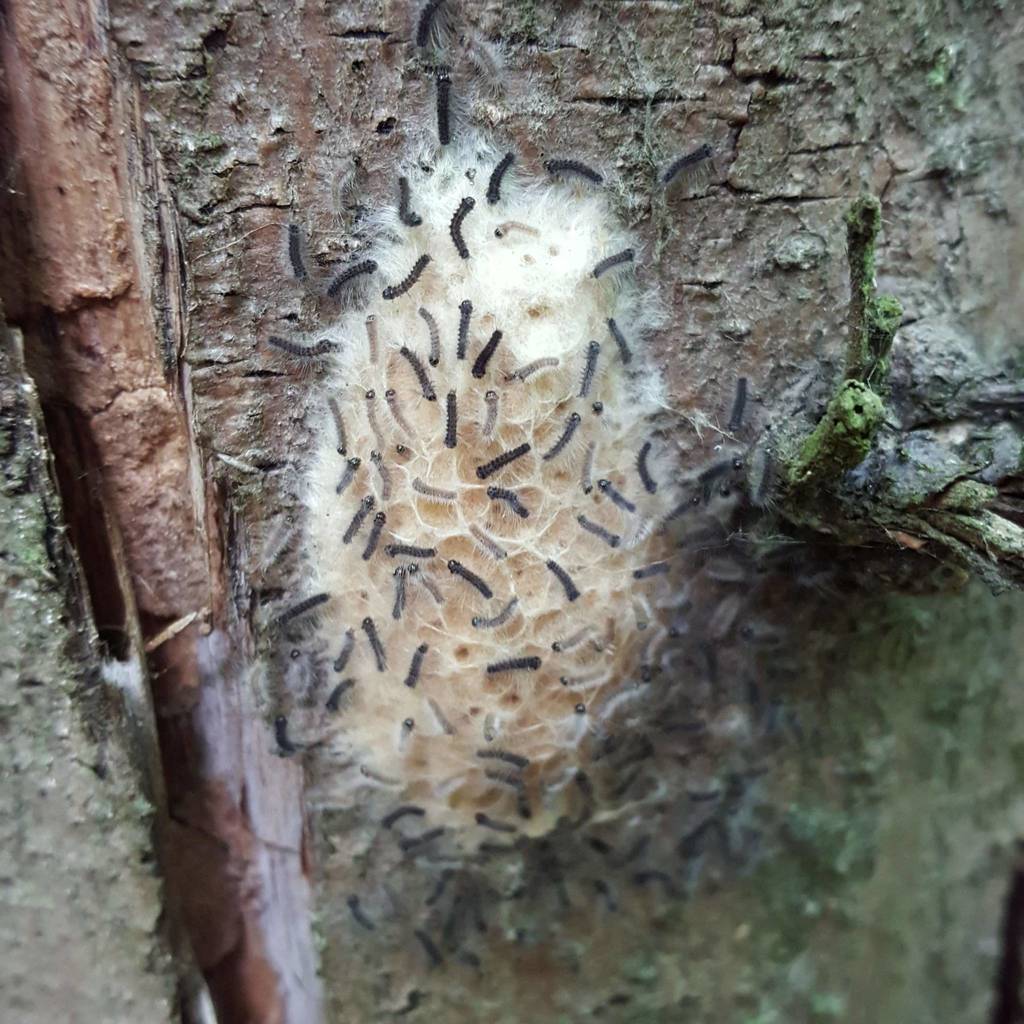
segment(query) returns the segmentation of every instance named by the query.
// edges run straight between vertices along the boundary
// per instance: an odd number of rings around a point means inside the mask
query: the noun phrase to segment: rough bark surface
[[[22,364],[20,338],[0,321],[0,680],[3,750],[0,801],[2,859],[0,908],[4,922],[0,947],[0,980],[8,1019],[29,1022],[55,1021],[168,1022],[179,1020],[176,972],[164,913],[164,898],[154,850],[155,815],[161,782],[148,758],[155,752],[152,708],[138,663],[103,662],[78,567],[67,543],[35,389]]]
[[[978,569],[999,532],[992,581],[1019,556],[1020,394],[1010,372],[1023,311],[1019,112],[1024,105],[1024,23],[1014,5],[995,3],[640,2],[460,3],[459,23],[509,48],[504,91],[467,115],[509,140],[527,161],[565,152],[612,172],[620,214],[646,241],[641,277],[661,287],[669,316],[655,343],[685,464],[715,444],[739,372],[751,379],[758,428],[809,435],[843,374],[850,292],[844,214],[863,189],[882,199],[877,286],[903,304],[893,352],[891,427],[864,470],[826,503],[784,502],[790,519],[843,545],[874,561],[873,593],[817,592],[794,612],[794,670],[774,683],[794,722],[774,757],[766,802],[771,856],[747,878],[730,878],[684,903],[642,904],[552,958],[496,936],[485,972],[427,972],[415,944],[375,945],[354,927],[346,907],[369,847],[343,816],[308,818],[315,841],[305,850],[300,771],[274,756],[249,664],[253,612],[295,588],[296,550],[266,559],[296,502],[310,427],[303,421],[307,381],[273,361],[257,340],[305,319],[317,301],[286,277],[284,225],[301,223],[323,267],[358,249],[364,208],[393,200],[395,155],[431,126],[431,83],[410,42],[417,12],[403,1],[258,6],[241,2],[113,3],[44,5],[10,0],[3,24],[10,198],[0,245],[0,284],[10,319],[23,327],[100,620],[120,625],[136,606],[151,658],[174,833],[163,859],[223,1020],[320,1020],[568,1021],[985,1021],[1001,959],[1002,909],[1024,820],[1017,667],[1024,645],[1020,600],[970,590],[956,597],[879,597],[883,586],[936,588],[926,569],[952,554]],[[718,154],[712,186],[691,196],[651,190],[662,162],[707,140]],[[97,502],[75,479],[87,468],[123,540],[127,592],[109,586],[108,542],[89,537]],[[993,490],[934,509],[934,499],[968,476]],[[863,523],[850,511],[881,494],[898,513]]]

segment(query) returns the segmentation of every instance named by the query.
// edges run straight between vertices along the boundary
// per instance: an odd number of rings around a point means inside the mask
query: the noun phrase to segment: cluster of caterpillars
[[[710,461],[684,474],[654,422],[664,402],[642,351],[646,303],[633,279],[639,250],[615,224],[601,191],[604,175],[575,158],[545,160],[549,193],[524,187],[519,157],[477,140],[454,143],[450,68],[435,73],[438,152],[426,171],[421,157],[398,177],[392,229],[373,250],[333,273],[324,291],[341,309],[335,335],[306,344],[272,335],[267,342],[290,359],[323,362],[324,431],[309,483],[306,562],[319,588],[276,613],[270,632],[289,666],[274,734],[281,755],[315,752],[318,800],[329,805],[338,791],[373,790],[381,829],[395,837],[398,854],[423,865],[430,887],[414,936],[431,967],[451,956],[479,967],[466,936],[486,931],[485,906],[493,894],[483,863],[521,857],[525,892],[545,884],[569,902],[568,864],[587,864],[584,886],[606,912],[616,912],[622,883],[670,897],[681,895],[710,849],[729,859],[741,844],[724,817],[746,792],[748,775],[733,762],[754,736],[777,729],[754,677],[735,668],[731,644],[771,650],[778,632],[763,624],[739,622],[754,560],[731,533],[748,475],[741,443],[748,401],[747,380],[740,378],[721,443]],[[599,809],[652,799],[644,780],[665,769],[679,792],[658,800],[681,805],[679,831],[616,837],[594,823]],[[661,184],[711,174],[714,152],[705,144],[668,165]],[[301,231],[288,227],[287,257],[296,280],[310,281]],[[380,920],[365,892],[347,899],[354,926],[374,932]],[[443,1],[430,0],[417,26],[417,43],[428,47]]]

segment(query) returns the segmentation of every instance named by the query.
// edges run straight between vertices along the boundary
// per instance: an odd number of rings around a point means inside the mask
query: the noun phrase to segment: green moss
[[[866,384],[858,380],[846,380],[830,402],[824,416],[810,436],[805,439],[796,458],[790,468],[789,477],[791,485],[798,486],[831,481],[863,461],[869,451],[872,438],[884,419],[884,403]]]

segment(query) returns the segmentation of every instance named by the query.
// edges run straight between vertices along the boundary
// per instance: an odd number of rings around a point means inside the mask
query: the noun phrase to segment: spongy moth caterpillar
[[[335,494],[340,495],[345,491],[352,481],[356,472],[361,464],[361,460],[357,457],[353,456],[346,460],[346,467],[335,489]]]
[[[288,228],[288,241],[289,257],[295,279],[302,281],[307,280],[308,275],[303,258],[301,233],[298,225],[290,224]]]
[[[587,397],[595,379],[598,358],[601,348],[600,343],[592,339],[587,346],[585,363],[578,395],[581,399]]]
[[[511,617],[518,605],[518,599],[513,597],[497,615],[491,618],[476,616],[472,618],[472,624],[474,628],[496,628],[505,624]]]
[[[607,323],[609,330],[619,349],[621,360],[624,365],[628,365],[632,360],[632,354],[625,337],[614,318],[608,318]]]
[[[312,611],[329,600],[330,596],[326,591],[311,596],[293,605],[277,616],[273,623],[279,628]]]
[[[494,390],[488,390],[484,396],[485,407],[486,411],[485,416],[485,420],[481,428],[481,432],[484,437],[491,437],[496,423],[498,408],[498,393]]]
[[[404,416],[398,402],[397,393],[394,388],[390,388],[385,391],[385,399],[391,413],[397,424],[408,437],[414,436],[414,431]]]
[[[349,283],[361,276],[374,273],[378,268],[377,264],[372,258],[356,263],[346,268],[333,279],[327,290],[328,295],[332,298],[337,298],[343,288]]]
[[[600,539],[613,548],[617,548],[621,542],[621,536],[613,533],[600,524],[589,519],[586,515],[580,514],[577,518],[580,525],[584,530]]]
[[[444,445],[449,449],[454,449],[457,444],[457,396],[455,391],[449,391],[446,397],[446,424]]]
[[[428,44],[430,37],[435,25],[435,20],[438,10],[445,0],[429,0],[424,5],[421,11],[417,26],[416,43],[419,48],[425,48]]]
[[[367,495],[362,500],[343,535],[342,540],[344,544],[350,543],[359,531],[368,514],[374,508],[375,500],[372,495]]]
[[[268,344],[290,355],[300,358],[317,358],[337,351],[339,346],[327,339],[323,339],[311,345],[302,345],[277,336],[270,336],[266,339]]]
[[[525,442],[503,453],[486,463],[477,467],[475,472],[478,479],[484,480],[523,456],[530,452],[531,446],[529,442]]]
[[[394,570],[393,574],[394,586],[394,597],[391,616],[393,620],[398,621],[400,620],[405,607],[406,597],[406,568],[401,566]]]
[[[382,511],[375,514],[371,531],[362,555],[363,561],[369,561],[376,550],[382,530],[386,522],[386,514]]]
[[[500,201],[500,189],[503,177],[509,169],[514,161],[515,157],[514,153],[509,150],[503,157],[493,170],[488,183],[487,194],[488,203],[492,205]]]
[[[599,278],[610,270],[628,263],[632,263],[636,254],[632,248],[627,248],[619,252],[606,257],[597,263],[592,271],[592,275],[595,279]]]
[[[423,660],[428,652],[429,648],[426,643],[422,643],[416,649],[413,654],[408,672],[405,679],[405,685],[411,689],[416,687],[421,672]]]
[[[638,474],[647,493],[652,494],[656,493],[658,486],[657,482],[653,478],[651,474],[647,463],[647,459],[652,447],[651,441],[646,441],[641,448],[638,454],[636,463]]]
[[[355,685],[355,680],[350,678],[342,681],[334,687],[325,702],[325,709],[330,712],[335,713],[339,711],[341,703],[345,696]]]
[[[550,461],[559,455],[569,443],[581,421],[580,413],[576,412],[572,412],[567,419],[565,425],[561,434],[552,447],[542,455],[542,461]]]
[[[419,226],[422,222],[422,218],[410,209],[410,187],[408,178],[404,176],[400,176],[398,180],[399,188],[399,217],[403,224],[412,227]]]
[[[467,299],[460,302],[459,309],[459,321],[457,347],[457,359],[462,360],[466,358],[470,320],[472,314],[473,308],[472,302]]]
[[[449,226],[449,232],[453,243],[460,257],[465,260],[469,258],[470,254],[462,233],[462,226],[465,219],[475,206],[475,200],[471,195],[462,199],[451,219]]]
[[[502,338],[502,332],[499,330],[495,330],[488,341],[475,360],[471,371],[474,378],[482,379],[486,372],[486,369],[489,362]]]
[[[436,108],[439,143],[443,146],[447,146],[451,142],[450,123],[450,97],[451,81],[450,74],[447,68],[440,68],[436,73]]]
[[[427,326],[430,340],[430,347],[428,361],[431,366],[435,367],[439,365],[440,359],[440,336],[438,327],[435,319],[429,311],[421,306],[418,311],[419,316],[423,319]]]
[[[520,671],[538,671],[541,666],[541,658],[537,656],[521,656],[504,659],[497,662],[489,663],[486,667],[486,674],[491,675]]]
[[[508,377],[509,380],[517,378],[522,381],[526,380],[535,373],[541,370],[556,367],[560,365],[560,359],[557,357],[541,357],[513,371]]]
[[[338,657],[333,664],[333,668],[335,672],[339,673],[344,670],[353,651],[355,640],[354,630],[350,629],[346,630],[342,647]]]
[[[567,174],[578,176],[598,185],[603,184],[603,176],[591,167],[580,161],[572,159],[551,159],[544,162],[545,170],[552,176]]]
[[[679,175],[685,180],[694,178],[698,174],[710,173],[711,168],[709,162],[714,152],[709,144],[705,143],[695,150],[680,157],[671,163],[662,176],[662,183],[668,185]]]
[[[486,599],[493,597],[493,592],[490,586],[478,575],[457,560],[451,559],[447,564],[449,572],[459,577],[472,586]]]
[[[424,398],[430,401],[436,401],[436,393],[424,366],[417,355],[404,345],[399,349],[400,353],[407,361],[416,376]]]
[[[385,288],[382,293],[382,297],[386,300],[393,300],[407,293],[418,281],[423,271],[432,259],[429,254],[425,253],[418,257],[409,273],[396,285],[392,285]]]
[[[425,483],[421,478],[415,477],[411,484],[412,489],[417,493],[430,500],[445,504],[453,504],[457,499],[458,495],[457,491],[435,487]]]
[[[386,669],[386,659],[385,654],[376,626],[372,617],[368,616],[362,620],[361,625],[369,643],[376,663],[377,671],[383,673]]]
[[[741,376],[737,381],[736,391],[731,413],[727,426],[727,430],[731,433],[736,433],[742,426],[747,398],[747,378]]]
[[[558,579],[564,590],[566,597],[569,602],[573,602],[579,598],[580,592],[569,573],[556,562],[552,559],[548,559],[545,564],[554,576]]]
[[[330,395],[327,400],[327,404],[333,421],[335,426],[338,443],[337,450],[338,454],[343,455],[347,454],[347,436],[344,419],[336,398]]]
[[[598,481],[598,488],[604,494],[619,508],[631,514],[636,512],[636,505],[621,494],[610,480],[606,479],[602,479]]]
[[[507,557],[507,552],[498,543],[479,527],[474,524],[470,524],[469,531],[481,547],[490,555],[497,560],[502,560]]]
[[[520,518],[527,518],[529,515],[529,510],[524,506],[515,492],[510,490],[492,485],[488,487],[486,492],[489,499],[506,503],[511,511]]]

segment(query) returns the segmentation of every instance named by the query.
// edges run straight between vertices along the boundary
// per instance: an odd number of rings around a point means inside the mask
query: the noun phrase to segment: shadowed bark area
[[[997,588],[1021,582],[1021,222],[1019,112],[1024,103],[1024,24],[1012,5],[955,3],[667,2],[449,3],[459,36],[501,44],[507,59],[497,89],[456,107],[455,130],[470,122],[504,140],[529,164],[557,154],[592,163],[610,178],[619,215],[642,237],[641,282],[659,287],[667,312],[653,347],[670,385],[664,422],[686,468],[709,456],[725,431],[737,377],[749,379],[750,488],[779,537],[808,551],[808,588],[791,600],[788,662],[763,698],[780,711],[757,823],[764,849],[682,901],[637,894],[594,935],[568,912],[557,951],[525,948],[515,935],[492,928],[485,968],[429,971],[413,938],[372,939],[354,923],[347,902],[376,851],[357,814],[305,808],[301,764],[276,757],[252,622],[301,585],[298,496],[314,423],[304,417],[310,381],[259,341],[311,321],[320,300],[290,277],[286,225],[299,224],[316,267],[327,270],[364,244],[367,211],[396,199],[395,158],[433,130],[433,78],[413,43],[418,8],[368,0],[259,8],[230,0],[100,5],[8,1],[0,20],[4,67],[0,291],[40,391],[68,518],[108,653],[125,657],[132,632],[147,651],[172,823],[161,849],[173,918],[186,926],[222,1020],[541,1021],[983,1021],[1012,1001],[1016,844],[1024,823],[1019,665],[1024,643],[1020,598],[956,589],[969,569]],[[716,155],[707,187],[663,190],[656,181],[670,160],[707,142]]]

